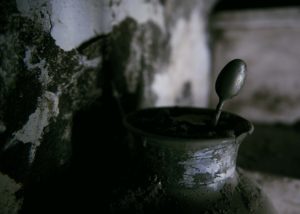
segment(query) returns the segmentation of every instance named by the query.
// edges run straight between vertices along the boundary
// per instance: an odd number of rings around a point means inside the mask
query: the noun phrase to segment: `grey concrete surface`
[[[269,198],[279,214],[298,214],[300,209],[300,179],[296,179],[282,176],[276,176],[269,174],[257,172],[249,171],[244,171],[244,173],[258,184]]]

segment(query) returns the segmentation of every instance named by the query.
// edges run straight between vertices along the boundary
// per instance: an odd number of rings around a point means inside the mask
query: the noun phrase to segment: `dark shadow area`
[[[31,191],[25,191],[25,201],[22,213],[60,213],[64,212],[68,213],[72,212],[93,213],[109,213],[109,205],[112,199],[115,190],[122,185],[122,179],[128,172],[128,156],[127,147],[124,142],[125,134],[122,122],[122,117],[114,100],[109,96],[105,96],[97,100],[92,104],[76,113],[74,117],[73,126],[72,142],[73,146],[72,158],[70,167],[59,172],[54,173],[43,182],[25,185]]]
[[[245,139],[240,148],[239,152],[238,161],[238,165],[243,168],[256,171],[260,171],[266,173],[297,178],[300,178],[300,171],[299,169],[300,157],[299,153],[300,149],[300,127],[297,123],[293,125],[273,124],[255,124],[255,129],[252,135]]]
[[[273,8],[280,8],[287,7],[300,6],[300,2],[296,0],[284,0],[286,1],[279,0],[248,0],[244,1],[232,0],[220,0],[216,5],[214,9],[215,12],[221,11],[236,10],[258,9]]]
[[[124,145],[124,137],[125,133],[122,124],[122,117],[116,104],[112,100],[107,97],[106,100],[97,100],[94,104],[83,110],[77,113],[74,119],[73,135],[72,139],[73,143],[72,176],[74,187],[78,189],[78,193],[74,200],[79,208],[84,210],[108,212],[109,207],[107,207],[111,198],[111,191],[118,186],[120,179],[126,172],[126,167],[128,160],[126,149],[126,145]]]

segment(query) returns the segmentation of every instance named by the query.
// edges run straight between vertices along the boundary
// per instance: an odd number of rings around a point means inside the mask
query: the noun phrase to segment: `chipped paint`
[[[183,166],[185,171],[182,178],[179,182],[182,185],[190,188],[196,185],[201,185],[205,184],[216,183],[228,178],[232,177],[235,173],[235,169],[237,150],[237,145],[231,142],[227,146],[219,145],[215,147],[205,149],[194,152],[190,152],[187,160],[178,163]],[[200,177],[202,179],[196,179]]]
[[[2,214],[15,214],[19,213],[19,209],[21,208],[22,204],[22,199],[17,199],[15,193],[20,190],[21,186],[21,184],[17,183],[12,179],[8,176],[0,172],[0,210]]]
[[[187,82],[191,82],[191,89],[194,99],[194,103],[191,105],[208,106],[208,99],[209,91],[208,93],[209,73],[209,51],[207,45],[204,20],[201,19],[199,11],[195,9],[192,13],[189,20],[182,18],[176,24],[171,34],[171,51],[170,62],[166,67],[164,72],[158,73],[156,75],[152,87],[153,92],[157,95],[157,100],[155,104],[157,106],[163,106],[176,105],[176,98],[181,95],[182,89]]]

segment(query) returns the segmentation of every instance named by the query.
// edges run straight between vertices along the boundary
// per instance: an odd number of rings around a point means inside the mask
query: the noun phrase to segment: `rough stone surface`
[[[22,185],[16,182],[5,174],[0,173],[0,192],[1,198],[0,203],[1,213],[6,214],[16,214],[20,210],[22,203],[22,199],[18,198],[18,191],[20,191]]]
[[[4,98],[2,104],[1,119],[6,129],[4,134],[6,143],[3,148],[5,152],[10,149],[18,143],[31,144],[29,163],[31,164],[35,158],[36,150],[41,144],[44,135],[51,130],[44,129],[50,125],[70,122],[71,118],[69,115],[88,99],[89,95],[93,90],[93,82],[96,78],[96,72],[91,76],[92,71],[89,65],[84,64],[87,60],[82,56],[74,51],[65,53],[55,46],[52,38],[41,30],[38,25],[25,18],[15,17],[12,19],[10,31],[6,35],[2,35],[2,53],[12,52],[12,54],[5,54],[2,59],[1,76],[3,80],[2,95]],[[83,87],[77,87],[78,80],[85,80],[89,86]],[[12,34],[14,41],[11,43],[7,43]],[[61,163],[66,162],[62,156]],[[89,75],[82,75],[85,73],[89,73]],[[8,77],[9,76],[9,81],[5,81]],[[91,65],[92,68],[97,66]]]
[[[103,211],[107,210],[107,201],[102,201],[100,208],[94,196],[93,191],[101,192],[109,201],[111,187],[120,182],[118,173],[111,169],[119,168],[125,174],[130,161],[127,152],[128,148],[123,141],[126,134],[122,125],[122,116],[126,113],[141,107],[165,105],[206,105],[208,101],[208,82],[209,56],[206,33],[206,19],[213,2],[193,1],[187,4],[177,2],[151,1],[104,1],[90,0],[86,1],[56,0],[47,1],[41,0],[32,1],[10,0],[1,3],[0,56],[0,170],[13,185],[23,188],[18,193],[18,200],[11,196],[14,189],[0,197],[0,213],[9,213],[20,208],[19,200],[24,202],[21,209],[23,213],[35,213],[56,212],[73,207],[76,212],[78,208]],[[100,177],[94,173],[101,169],[109,175]],[[9,207],[2,206],[7,200],[11,201]],[[83,191],[82,196],[76,195],[77,191]],[[121,161],[121,167],[113,164]],[[4,187],[0,185],[1,192]]]

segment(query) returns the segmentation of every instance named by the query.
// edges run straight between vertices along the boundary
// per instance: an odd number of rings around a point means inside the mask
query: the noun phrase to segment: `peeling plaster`
[[[17,214],[22,204],[22,199],[17,199],[15,193],[20,190],[21,186],[21,185],[17,183],[12,179],[8,176],[0,172],[0,209],[2,214]]]
[[[32,59],[33,52],[35,51],[35,47],[27,47],[25,52],[24,63],[28,70],[30,70],[38,68],[40,72],[39,79],[41,84],[44,89],[42,96],[38,98],[38,104],[36,110],[29,116],[28,120],[21,129],[13,133],[13,137],[10,141],[5,148],[6,149],[13,145],[18,141],[25,143],[32,143],[31,153],[29,158],[31,163],[33,162],[35,156],[36,150],[40,144],[43,134],[44,128],[48,126],[50,119],[58,116],[59,112],[58,103],[59,105],[59,95],[54,93],[50,91],[45,90],[48,84],[51,80],[48,73],[47,64],[45,59],[42,59],[38,62],[34,64],[31,63]]]
[[[158,1],[125,0],[121,1],[110,1],[88,0],[84,1],[78,0],[53,0],[49,1],[43,0],[29,0],[25,1],[21,0],[16,0],[18,9],[23,15],[34,19],[38,15],[38,19],[37,21],[41,23],[45,31],[50,32],[57,45],[65,51],[69,51],[81,45],[82,43],[102,34],[106,34],[112,31],[113,27],[129,17],[133,18],[139,23],[143,23],[150,21],[156,23],[163,31],[164,27],[164,22],[163,9]],[[42,17],[40,12],[44,14]]]
[[[13,134],[14,136],[12,142],[16,141],[16,140],[20,141],[24,143],[31,143],[32,147],[30,157],[30,162],[33,162],[35,155],[37,147],[40,146],[40,142],[43,136],[44,128],[48,126],[51,118],[56,117],[59,113],[58,105],[59,99],[57,95],[49,91],[46,91],[43,96],[38,99],[38,106],[34,113],[31,114],[26,124],[19,130]]]
[[[84,42],[98,35],[106,34],[112,31],[113,26],[117,25],[128,17],[135,19],[139,23],[143,23],[151,20],[163,28],[163,16],[162,7],[158,4],[147,3],[140,0],[121,1],[118,3],[114,3],[110,6],[109,1],[87,0],[88,1],[74,0],[52,0],[52,15],[51,17],[53,25],[51,32],[52,37],[56,40],[57,45],[66,51],[72,50]]]
[[[194,99],[193,105],[206,106],[208,105],[208,98],[209,94],[208,90],[209,78],[209,51],[207,46],[205,26],[204,21],[201,17],[198,10],[195,9],[192,13],[189,20],[182,18],[177,22],[171,33],[171,51],[170,62],[166,67],[164,72],[156,74],[152,87],[153,91],[157,96],[156,106],[161,106],[176,105],[176,98],[181,95],[182,89],[187,82],[191,82],[191,89]]]
[[[68,82],[65,82],[59,85],[58,86],[58,90],[57,94],[60,95],[64,92],[63,91],[70,87],[71,85],[76,84],[77,84],[78,80],[79,76],[80,77],[88,71],[85,69],[81,69],[70,77]],[[78,57],[79,65],[83,66],[85,68],[96,68],[101,64],[102,60],[103,59],[99,56],[92,59],[87,59],[87,57],[83,55],[78,55]],[[100,94],[101,92],[97,90],[96,94]]]
[[[109,11],[105,10],[105,6],[103,1],[88,0],[87,1],[75,0],[51,0],[51,7],[52,9],[51,14],[51,18],[53,25],[53,27],[51,31],[51,35],[56,42],[59,47],[66,51],[69,51],[78,46],[82,43],[96,36],[106,32],[107,26],[107,21],[104,17],[109,15]]]
[[[25,65],[29,70],[37,68],[41,71],[41,73],[39,77],[39,81],[41,82],[42,86],[46,86],[50,81],[49,74],[48,76],[48,71],[46,65],[46,60],[44,59],[40,60],[40,62],[33,64],[31,63],[32,57],[32,55],[35,49],[31,47],[27,47],[25,52],[25,56],[23,60]]]
[[[56,118],[59,114],[59,99],[64,90],[76,82],[81,75],[86,71],[84,68],[96,68],[101,62],[101,58],[97,57],[89,60],[86,56],[78,55],[79,65],[84,67],[81,70],[73,74],[68,82],[58,85],[58,89],[56,93],[47,90],[47,86],[52,80],[51,76],[49,76],[46,59],[42,59],[38,62],[33,64],[32,61],[32,57],[35,51],[35,47],[27,47],[25,52],[24,63],[28,70],[37,69],[40,71],[39,78],[38,78],[43,88],[43,94],[38,98],[38,102],[37,107],[33,113],[29,116],[28,120],[21,129],[13,133],[13,137],[6,146],[5,150],[13,145],[18,141],[24,143],[28,143],[32,144],[29,158],[31,163],[34,161],[36,150],[40,146],[41,142],[44,132],[45,128],[49,125],[51,119]],[[71,135],[67,133],[62,137],[65,138]]]

